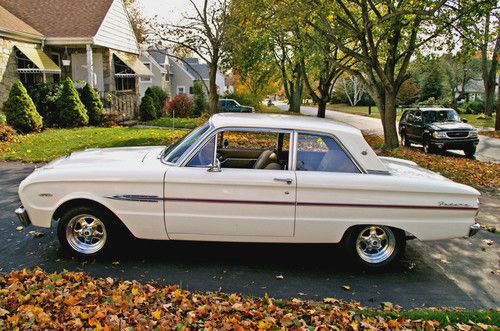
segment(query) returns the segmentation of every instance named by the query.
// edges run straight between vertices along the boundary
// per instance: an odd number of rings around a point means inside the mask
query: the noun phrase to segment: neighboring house
[[[484,100],[485,89],[483,80],[481,79],[471,79],[465,84],[464,89],[464,90],[461,94],[460,90],[457,94],[457,97],[462,96],[462,100],[466,101],[470,101],[479,99]],[[499,75],[497,75],[496,78],[495,82],[499,82]]]
[[[167,56],[164,51],[146,51],[142,50],[141,53],[140,58],[142,62],[147,68],[151,70],[154,76],[150,77],[141,77],[139,86],[140,96],[142,97],[148,87],[157,86],[161,88],[171,96],[170,77],[170,70],[169,61]]]
[[[152,72],[139,60],[139,48],[123,0],[0,0],[0,103],[5,100],[12,84],[18,79],[28,86],[43,82],[56,82],[69,76],[74,80],[83,80],[89,83],[99,91],[102,97],[108,94],[112,101],[112,107],[128,117],[136,116],[139,92],[139,77],[153,76]]]
[[[193,86],[195,81],[199,80],[203,80],[208,87],[209,80],[209,68],[208,64],[200,63],[198,59],[194,58],[187,58],[182,61],[169,57],[170,70],[171,76],[171,95],[174,96],[180,94],[193,94]],[[216,84],[218,89],[218,93],[222,95],[231,90],[229,85],[228,87],[226,77],[221,73],[217,71],[216,80]]]

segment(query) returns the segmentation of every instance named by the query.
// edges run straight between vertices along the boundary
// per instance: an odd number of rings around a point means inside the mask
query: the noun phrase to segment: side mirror
[[[210,172],[221,172],[221,165],[220,161],[216,158],[213,163],[209,165],[207,171]]]
[[[463,124],[464,123],[468,123],[468,120],[466,119],[462,119]]]

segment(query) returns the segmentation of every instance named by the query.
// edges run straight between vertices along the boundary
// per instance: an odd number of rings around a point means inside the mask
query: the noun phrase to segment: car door
[[[217,133],[212,133],[211,137],[181,166],[171,168],[166,172],[164,195],[165,221],[168,234],[171,239],[202,240],[229,240],[248,241],[272,237],[291,237],[294,233],[296,187],[295,172],[290,170],[271,170],[247,168],[214,168],[208,166],[214,163],[217,143]]]
[[[362,176],[366,176],[337,139],[333,136],[325,134],[302,132],[298,132],[296,142],[296,160],[297,198],[295,235],[298,241],[311,242],[336,242],[341,239],[346,229],[350,226],[349,222],[355,223],[362,219],[359,215],[364,210],[357,208],[350,208],[346,205],[358,202],[366,201],[366,197],[359,193],[363,190]]]
[[[413,126],[412,130],[413,138],[412,140],[419,142],[423,141],[422,140],[423,135],[424,131],[424,126],[422,116],[422,111],[418,110],[417,109],[414,113],[413,120]]]

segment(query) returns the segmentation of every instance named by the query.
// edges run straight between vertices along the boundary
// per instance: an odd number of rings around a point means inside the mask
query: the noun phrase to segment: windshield
[[[185,136],[173,144],[167,147],[163,153],[165,162],[176,163],[183,154],[206,132],[207,132],[210,127],[208,123],[205,123],[199,127],[195,129]]]
[[[429,111],[424,111],[423,113],[423,117],[424,121],[428,123],[445,122],[459,122],[460,118],[458,114],[455,110],[451,109],[450,109],[445,110]]]

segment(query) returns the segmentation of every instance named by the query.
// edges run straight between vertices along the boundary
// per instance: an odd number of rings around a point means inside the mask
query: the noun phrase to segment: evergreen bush
[[[10,91],[9,96],[4,105],[4,110],[7,119],[7,123],[20,133],[40,132],[42,128],[43,124],[42,116],[38,113],[35,105],[21,81],[17,80],[13,85]]]
[[[86,83],[82,89],[80,95],[81,100],[87,111],[87,114],[89,118],[89,125],[97,126],[102,124],[104,115],[104,107],[100,98],[96,90],[92,88],[90,84]]]
[[[72,80],[68,78],[64,82],[63,87],[60,98],[56,102],[58,114],[58,123],[57,123],[59,127],[75,127],[84,126],[89,123],[89,118],[86,110],[83,104],[80,99],[77,91]]]
[[[58,83],[44,83],[38,84],[33,86],[28,89],[28,93],[32,99],[35,105],[37,110],[43,119],[43,123],[44,127],[50,127],[57,126],[59,121],[59,115],[56,104],[58,99],[60,98],[63,86],[62,82]]]
[[[141,101],[140,110],[139,108],[141,120],[144,121],[154,120],[157,116],[157,110],[155,105],[155,101],[152,97],[148,95],[144,95],[144,96]]]
[[[194,102],[194,106],[193,110],[192,117],[200,117],[203,113],[207,111],[207,103],[206,96],[204,92],[204,88],[201,82],[197,81],[195,81],[193,87]]]

